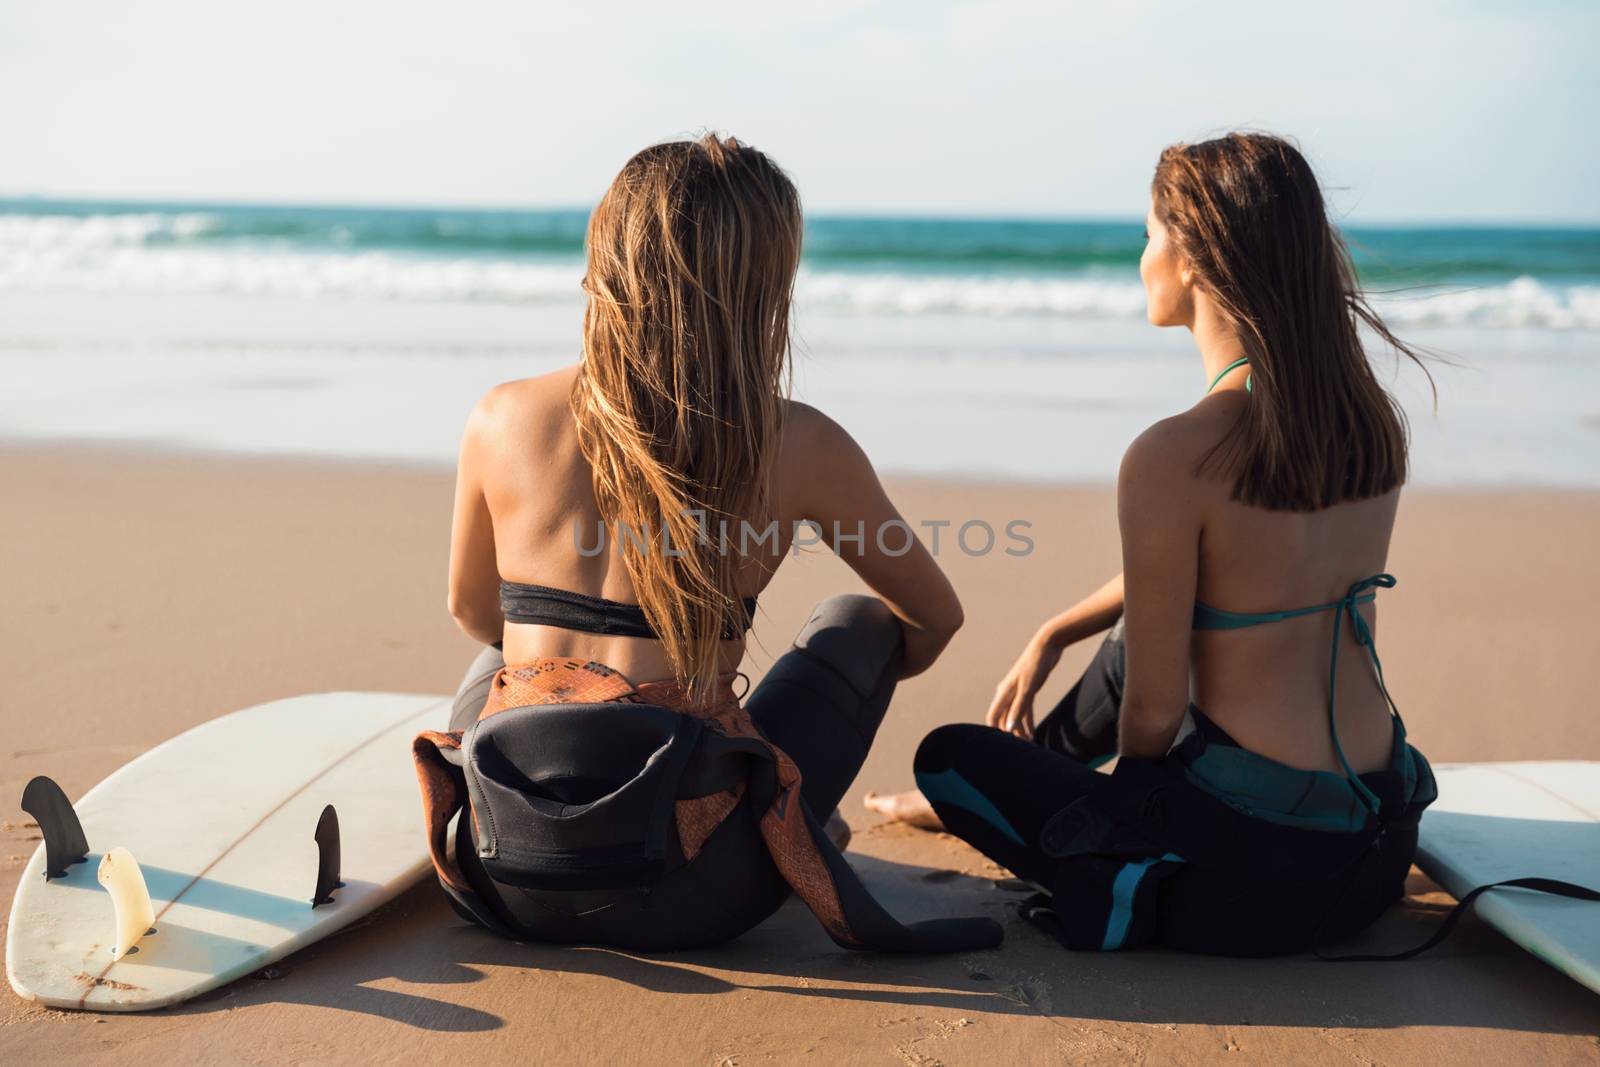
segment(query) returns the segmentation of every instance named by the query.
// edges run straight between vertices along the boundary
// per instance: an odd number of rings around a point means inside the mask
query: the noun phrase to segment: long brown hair
[[[595,497],[624,561],[643,613],[659,637],[679,683],[703,700],[720,670],[720,642],[724,633],[741,633],[747,624],[735,584],[740,561],[718,535],[723,523],[765,522],[771,509],[771,481],[789,383],[790,308],[802,237],[800,198],[789,178],[764,154],[734,139],[708,134],[698,140],[659,144],[637,153],[623,168],[588,221],[583,358],[571,399],[583,453],[592,466]]]
[[[1233,498],[1248,504],[1274,509],[1308,511],[1383,494],[1406,481],[1408,426],[1400,406],[1372,373],[1359,333],[1363,324],[1394,349],[1422,365],[1417,352],[1397,339],[1365,300],[1344,241],[1328,220],[1319,184],[1302,154],[1288,140],[1262,133],[1233,133],[1213,140],[1171,146],[1162,153],[1152,184],[1154,211],[1203,288],[1238,329],[1250,360],[1251,396],[1240,420],[1200,465],[1234,479]]]

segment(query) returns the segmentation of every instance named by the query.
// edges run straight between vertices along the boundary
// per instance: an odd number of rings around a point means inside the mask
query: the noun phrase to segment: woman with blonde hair
[[[439,881],[460,912],[509,937],[654,949],[694,947],[728,939],[761,922],[794,889],[841,945],[915,951],[965,949],[998,943],[999,926],[982,918],[899,925],[867,895],[820,826],[858,773],[898,681],[928,668],[963,621],[951,585],[922,545],[871,533],[903,523],[858,445],[824,414],[787,398],[791,298],[803,237],[798,193],[769,157],[733,139],[710,136],[648,147],[628,161],[589,219],[582,360],[564,371],[496,386],[472,412],[461,447],[450,562],[449,610],[464,631],[487,646],[464,678],[449,731],[420,734],[415,751]],[[808,523],[878,595],[836,597],[818,605],[792,645],[742,704],[733,686],[758,596]]]

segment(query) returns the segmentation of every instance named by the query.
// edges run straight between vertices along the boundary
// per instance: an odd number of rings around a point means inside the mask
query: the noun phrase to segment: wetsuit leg
[[[1094,763],[1114,755],[1117,749],[1117,723],[1125,685],[1126,661],[1122,622],[1119,618],[1107,634],[1099,650],[1080,679],[1052,710],[1036,724],[1034,738],[1036,743],[1052,752],[1069,756],[1081,762]]]
[[[919,788],[932,804],[946,828],[1022,878],[1046,881],[1051,864],[1039,848],[1040,831],[1054,814],[1105,780],[1103,775],[1080,762],[994,728],[976,724],[953,724],[936,729],[925,738],[916,753],[914,767]]]
[[[833,596],[817,606],[795,640],[792,648],[777,660],[744,704],[761,732],[793,759],[802,772],[804,797],[816,818],[825,820],[849,788],[863,764],[892,697],[903,657],[904,634],[901,623],[881,600],[870,596]]]
[[[803,797],[816,818],[825,820],[858,773],[893,693],[903,653],[902,625],[880,600],[865,596],[836,597],[817,605],[789,651],[779,658],[744,703],[762,733],[794,759],[803,774]],[[552,907],[541,906],[530,893],[525,905],[511,892],[500,894],[535,939],[556,942],[590,942],[643,950],[684,949],[719,943],[746,931],[776,911],[791,891],[769,856],[759,830],[759,815],[747,801],[736,808],[706,842],[698,856],[655,886],[647,897],[580,914],[564,912],[557,893]],[[476,877],[469,857],[460,858],[469,879]],[[479,892],[497,892],[490,885]]]
[[[473,724],[487,701],[492,681],[496,673],[505,665],[500,644],[485,646],[472,662],[458,687],[453,704],[449,730],[464,730]]]

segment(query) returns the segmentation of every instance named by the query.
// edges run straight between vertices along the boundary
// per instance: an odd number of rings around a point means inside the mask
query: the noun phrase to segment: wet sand
[[[1013,917],[1003,873],[953,838],[879,824],[860,807],[862,793],[909,787],[911,751],[932,725],[979,718],[998,677],[1038,621],[1094,587],[1119,566],[1109,489],[902,480],[891,487],[907,518],[1032,522],[1033,555],[969,557],[946,543],[940,557],[966,603],[968,624],[934,670],[905,684],[844,811],[857,832],[849,853],[871,887],[902,916],[986,912],[1008,923],[1003,949],[940,959],[844,953],[794,901],[759,929],[718,950],[659,956],[508,944],[457,919],[433,884],[421,885],[372,918],[256,976],[179,1007],[136,1017],[53,1012],[0,993],[0,1061],[72,1064],[115,1054],[152,1062],[547,1062],[925,1064],[1188,1062],[1279,1063],[1600,1062],[1600,1000],[1470,917],[1447,945],[1412,963],[1331,965],[1308,958],[1246,962],[1157,951],[1072,955]],[[38,835],[14,804],[29,776],[51,773],[74,798],[152,744],[226,711],[297,693],[342,689],[451,692],[475,649],[444,613],[451,473],[435,468],[137,452],[105,447],[0,447],[3,610],[0,614],[0,807],[0,892],[7,900]],[[1434,761],[1600,757],[1594,592],[1600,588],[1600,495],[1542,491],[1412,492],[1404,502],[1389,568],[1401,581],[1383,600],[1384,665],[1413,739]],[[746,670],[757,679],[818,598],[857,587],[842,563],[814,553],[788,562],[764,600]],[[1408,896],[1362,942],[1374,950],[1418,941],[1451,901],[1415,872]],[[1093,649],[1071,649],[1042,699],[1062,693]]]

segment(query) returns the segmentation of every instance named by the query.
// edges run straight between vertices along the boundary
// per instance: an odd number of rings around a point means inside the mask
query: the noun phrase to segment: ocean
[[[576,300],[587,214],[582,211],[491,211],[0,200],[0,289],[172,292],[523,303]],[[1144,311],[1137,266],[1143,243],[1140,221],[1098,222],[823,217],[808,223],[799,299],[813,306],[879,314],[949,313],[1133,319]],[[1455,228],[1351,228],[1345,232],[1363,278],[1398,324],[1600,330],[1600,229]]]
[[[20,200],[0,202],[0,437],[130,441],[196,448],[449,462],[470,403],[494,382],[555,368],[578,351],[584,210],[468,210]],[[1148,327],[1137,265],[1143,241],[1141,222],[821,217],[808,220],[796,310],[797,395],[830,410],[889,472],[1090,482],[1112,479],[1123,447],[1142,426],[1188,404],[1204,384],[1187,332]],[[1412,418],[1417,480],[1438,485],[1600,485],[1600,228],[1349,227],[1344,232],[1373,303],[1401,336],[1436,351],[1437,409],[1425,377],[1376,353]]]

